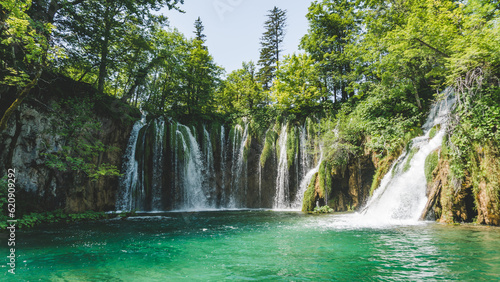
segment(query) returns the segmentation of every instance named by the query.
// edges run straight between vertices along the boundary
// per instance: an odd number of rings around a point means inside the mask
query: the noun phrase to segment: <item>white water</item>
[[[153,168],[152,187],[152,202],[151,209],[154,211],[162,210],[162,205],[161,196],[162,192],[163,164],[163,149],[165,133],[165,122],[163,118],[160,118],[154,121],[155,129],[155,139],[153,151]]]
[[[183,147],[184,157],[184,163],[180,178],[183,194],[180,209],[191,210],[210,208],[207,202],[207,196],[203,185],[205,181],[203,171],[203,166],[201,150],[196,140],[189,127],[178,123],[177,130],[178,141],[180,141]]]
[[[116,210],[120,211],[131,210],[133,205],[133,191],[137,188],[138,180],[138,163],[135,157],[137,143],[139,132],[146,124],[146,117],[143,113],[141,120],[136,122],[133,127],[127,146],[124,156],[124,160],[122,166],[123,177],[120,177],[119,184],[121,188],[118,195],[116,205]]]
[[[221,189],[221,206],[225,206],[226,202],[226,188],[225,184],[226,180],[226,152],[225,148],[226,144],[225,137],[225,129],[223,125],[221,127],[221,138],[220,142],[221,150],[221,156],[220,154],[221,160]]]
[[[453,107],[455,99],[450,90],[446,90],[444,99],[434,104],[429,116],[423,128],[425,135],[412,140],[412,148],[418,150],[410,161],[411,154],[408,152],[401,156],[396,163],[384,177],[380,185],[368,202],[363,214],[363,219],[366,220],[383,224],[394,223],[410,223],[417,222],[427,202],[426,191],[427,187],[424,169],[426,156],[440,147],[445,133],[448,116]],[[440,123],[441,128],[434,138],[430,139],[429,134],[431,129]],[[410,166],[408,170],[404,171],[405,164],[409,161]]]
[[[288,133],[287,131],[288,127],[287,124],[282,127],[278,140],[279,151],[278,162],[278,166],[276,182],[276,195],[274,200],[273,209],[282,209],[289,208],[289,198],[288,171],[287,148],[286,149]]]
[[[247,142],[249,137],[248,130],[248,123],[243,130],[240,125],[236,125],[233,140],[233,150],[232,167],[231,176],[232,178],[230,190],[230,196],[229,201],[228,208],[241,208],[241,201],[239,197],[243,196],[243,200],[246,196],[247,180],[247,164],[244,158],[245,146]]]
[[[302,208],[303,198],[306,191],[312,179],[319,170],[320,166],[322,162],[323,153],[321,147],[320,148],[320,158],[316,166],[308,171],[302,179],[299,186],[299,190],[298,190],[296,195],[295,200],[291,205],[291,209],[296,210],[301,210]]]

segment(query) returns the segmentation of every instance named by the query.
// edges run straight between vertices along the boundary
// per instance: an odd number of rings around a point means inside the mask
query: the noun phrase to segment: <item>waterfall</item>
[[[215,174],[214,157],[212,144],[210,135],[205,126],[203,126],[204,140],[203,145],[203,155],[205,156],[204,171],[204,178],[203,176],[204,181],[203,186],[207,191],[208,201],[207,205],[210,207],[216,207],[216,191]]]
[[[264,169],[260,164],[260,158],[251,155],[261,145],[258,140],[251,146],[250,124],[237,124],[231,127],[221,126],[220,131],[212,125],[187,126],[175,121],[161,117],[149,119],[148,123],[145,117],[133,126],[123,159],[122,176],[117,194],[116,210],[158,211],[167,210],[201,210],[221,208],[245,208],[254,207],[283,209],[300,208],[305,188],[318,168],[314,166],[314,155],[310,147],[312,136],[308,136],[307,125],[295,127],[284,123],[269,149],[276,150],[277,161],[270,160],[274,165]]]
[[[225,129],[223,125],[221,127],[221,137],[220,142],[221,152],[220,156],[221,180],[221,201],[220,206],[226,206],[227,201],[226,197],[226,193],[225,189],[226,189],[225,183],[226,179],[226,152],[225,148],[226,144],[225,139]]]
[[[244,129],[239,125],[236,125],[234,129],[233,138],[233,150],[232,165],[231,174],[232,178],[229,203],[227,207],[232,208],[237,208],[242,207],[242,201],[246,198],[241,193],[246,194],[247,180],[246,178],[247,174],[247,165],[244,157],[245,150],[245,146],[247,142],[249,137],[248,132],[248,123]]]
[[[155,140],[153,148],[153,163],[152,188],[152,192],[151,209],[154,211],[158,211],[162,210],[162,193],[163,165],[165,137],[165,121],[162,117],[154,121],[155,131]]]
[[[363,212],[366,217],[375,221],[414,221],[418,220],[425,206],[427,200],[426,193],[426,181],[424,169],[426,157],[441,146],[445,132],[449,114],[453,107],[455,98],[451,90],[448,89],[445,93],[445,98],[435,103],[432,108],[429,116],[423,127],[425,135],[412,140],[411,150],[400,157],[390,170],[384,177],[379,187],[374,193],[368,202]],[[429,136],[431,129],[437,125],[442,125],[438,133],[431,139]]]
[[[276,180],[276,195],[274,201],[273,208],[280,209],[289,208],[289,199],[288,172],[287,147],[287,143],[288,131],[287,133],[288,126],[286,123],[282,128],[279,136],[278,143],[279,148],[277,177]]]
[[[178,123],[177,128],[177,139],[182,145],[182,150],[176,153],[183,157],[181,165],[178,164],[180,172],[178,170],[182,192],[182,198],[180,208],[186,210],[205,209],[210,207],[207,202],[208,197],[206,193],[206,187],[203,186],[206,184],[206,178],[203,172],[204,167],[203,164],[201,151],[195,137],[189,127]]]
[[[138,120],[134,125],[130,135],[125,153],[123,158],[122,169],[123,176],[120,177],[119,184],[120,189],[119,190],[116,203],[116,210],[120,211],[131,210],[133,205],[133,192],[137,189],[138,181],[138,163],[135,157],[137,144],[138,139],[140,130],[146,125],[146,117],[144,114],[139,122]]]
[[[316,166],[308,171],[304,176],[301,181],[299,187],[299,189],[295,198],[295,201],[292,203],[291,208],[295,210],[300,210],[302,209],[302,205],[303,197],[312,179],[316,174],[319,170],[320,166],[322,162],[323,154],[322,150],[320,145],[320,156],[319,161],[318,161]]]

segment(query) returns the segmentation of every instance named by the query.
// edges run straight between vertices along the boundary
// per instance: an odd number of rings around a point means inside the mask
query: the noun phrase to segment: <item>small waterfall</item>
[[[220,206],[226,206],[227,201],[226,196],[226,188],[225,184],[226,180],[226,158],[227,152],[225,149],[226,145],[225,136],[225,129],[223,125],[221,127],[221,137],[220,141],[221,153],[220,158],[221,158],[220,162],[221,172],[221,201]]]
[[[299,189],[295,198],[295,201],[292,203],[291,208],[295,210],[301,210],[302,208],[302,203],[304,195],[312,179],[316,174],[319,170],[320,166],[322,162],[323,154],[322,150],[320,145],[320,157],[318,162],[316,166],[308,171],[302,179],[299,186]]]
[[[204,137],[203,144],[203,155],[205,156],[204,171],[204,178],[203,176],[204,181],[203,185],[207,190],[208,199],[208,203],[207,203],[209,207],[216,207],[216,192],[215,169],[213,149],[210,135],[205,126],[203,126]]]
[[[127,146],[123,159],[122,170],[123,175],[124,176],[120,177],[119,184],[120,189],[119,190],[116,203],[116,210],[121,211],[131,210],[133,206],[133,195],[136,189],[137,189],[139,176],[138,173],[138,163],[135,157],[137,144],[138,139],[140,130],[146,125],[146,117],[143,113],[141,120],[136,122],[133,127]]]
[[[151,209],[154,211],[158,211],[162,210],[162,189],[163,185],[162,181],[163,177],[163,167],[165,136],[165,121],[162,117],[154,121],[155,131],[155,141],[153,147],[153,164],[152,171],[153,169],[152,182],[152,192]]]
[[[278,172],[276,180],[276,195],[274,201],[273,208],[278,209],[284,209],[290,207],[289,201],[290,197],[289,193],[288,176],[288,171],[287,148],[288,126],[286,123],[282,128],[279,136],[278,143],[279,148],[278,167]]]
[[[383,179],[380,185],[368,202],[366,207],[363,212],[366,217],[376,221],[418,221],[427,200],[426,193],[426,180],[424,171],[425,161],[426,157],[432,152],[440,147],[444,136],[449,114],[453,107],[455,98],[451,90],[448,89],[445,93],[445,98],[434,104],[426,123],[423,127],[425,135],[412,140],[411,150],[400,157]],[[431,140],[429,137],[430,130],[438,124],[442,126],[439,131]],[[414,154],[410,153],[412,151],[416,152]]]
[[[177,130],[178,143],[179,141],[182,146],[182,150],[178,152],[183,159],[182,166],[179,165],[180,171],[178,171],[180,177],[182,190],[183,192],[180,208],[185,210],[204,209],[210,207],[207,202],[206,187],[204,187],[204,183],[206,183],[205,175],[203,172],[204,167],[203,164],[201,151],[195,137],[189,127],[178,123]]]
[[[248,133],[248,123],[244,129],[239,125],[236,125],[234,129],[233,138],[233,151],[232,164],[231,175],[232,179],[231,186],[231,192],[228,207],[231,208],[237,208],[241,207],[242,200],[244,200],[244,194],[242,197],[241,193],[246,194],[247,180],[246,182],[247,168],[247,164],[244,158],[245,146],[249,138]]]

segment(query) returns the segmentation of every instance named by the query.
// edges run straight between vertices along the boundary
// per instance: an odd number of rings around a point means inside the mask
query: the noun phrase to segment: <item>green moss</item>
[[[433,177],[432,176],[432,172],[434,171],[438,164],[439,159],[439,155],[437,151],[435,151],[430,154],[427,157],[425,161],[425,165],[424,169],[427,182],[428,183],[432,182]]]
[[[436,125],[431,129],[429,133],[429,137],[430,139],[434,138],[441,128],[441,125],[439,124],[437,125]]]
[[[261,167],[264,167],[268,159],[272,156],[273,150],[275,148],[275,144],[278,137],[278,136],[277,132],[272,129],[268,131],[267,132],[265,138],[264,147],[262,153],[260,157],[260,161]]]
[[[315,206],[315,188],[316,180],[318,176],[318,173],[316,173],[309,184],[307,189],[304,195],[302,206],[302,211],[305,212],[309,212],[314,210]]]
[[[410,150],[409,155],[406,162],[405,163],[403,168],[403,172],[407,172],[409,169],[411,165],[411,161],[416,153],[418,152],[419,148],[418,148],[415,147]]]
[[[326,161],[323,161],[320,166],[319,173],[318,171],[319,185],[319,189],[318,193],[320,198],[325,198],[332,193],[332,177],[331,170],[332,168],[330,163]]]

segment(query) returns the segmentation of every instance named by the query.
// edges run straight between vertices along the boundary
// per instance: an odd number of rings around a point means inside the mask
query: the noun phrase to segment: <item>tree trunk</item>
[[[105,81],[107,74],[107,63],[109,50],[109,46],[110,28],[111,30],[110,21],[110,4],[106,0],[106,9],[104,17],[106,18],[104,19],[105,25],[104,36],[101,48],[101,59],[99,68],[98,87],[98,92],[103,94]]]

